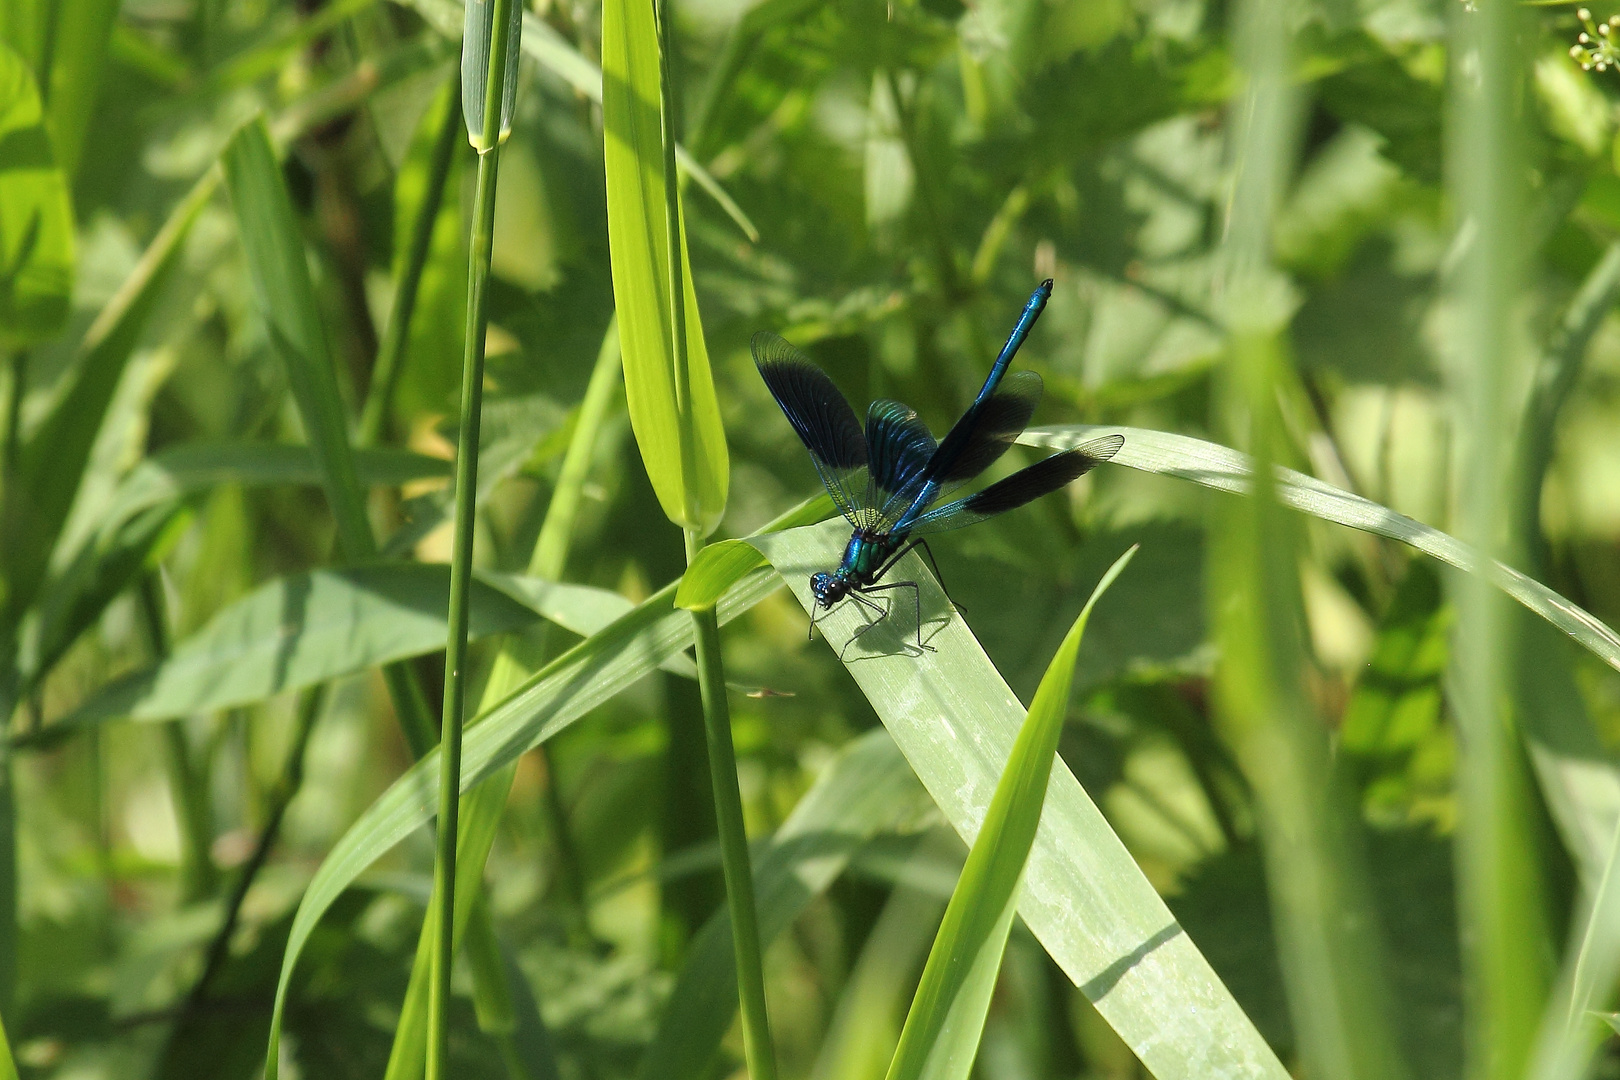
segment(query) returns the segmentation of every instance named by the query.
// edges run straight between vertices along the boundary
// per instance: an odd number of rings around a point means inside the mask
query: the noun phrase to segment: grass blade
[[[257,303],[275,353],[281,358],[313,453],[320,466],[327,496],[337,527],[340,547],[349,562],[373,557],[376,551],[348,439],[346,418],[310,278],[298,225],[264,121],[258,118],[236,132],[221,161],[236,211],[240,236]]]
[[[646,469],[667,518],[706,536],[718,521],[726,502],[730,474],[726,446],[686,250],[684,219],[672,228],[666,203],[658,37],[652,5],[634,0],[608,0],[603,10],[603,96],[609,239],[616,306],[631,420]],[[679,307],[670,301],[672,280],[682,285]],[[679,252],[679,268],[669,256],[670,236]],[[674,336],[677,318],[685,327],[678,344]]]
[[[1138,550],[1134,546],[1117,559],[1093,591],[1049,665],[1016,738],[935,939],[887,1075],[889,1080],[965,1080],[971,1070],[1014,913],[1019,885],[1041,816],[1060,735],[1067,717],[1075,664],[1087,622],[1096,603]]]
[[[1620,635],[1584,609],[1522,573],[1451,536],[1362,497],[1293,470],[1277,466],[1274,490],[1279,503],[1314,517],[1397,540],[1440,561],[1485,580],[1575,640],[1616,670],[1620,670]],[[1254,465],[1247,455],[1215,443],[1173,433],[1119,426],[1065,425],[1028,429],[1019,440],[1022,444],[1065,449],[1104,434],[1123,433],[1127,441],[1110,463],[1186,480],[1219,491],[1243,495],[1251,489]]]
[[[1067,767],[1054,765],[1044,816],[1027,866],[1018,912],[1052,957],[1159,1080],[1220,1080],[1231,1076],[1284,1079],[1286,1071],[1179,925]],[[818,624],[930,793],[953,826],[969,843],[975,838],[1025,712],[930,576],[921,558],[913,554],[897,565],[894,576],[920,582],[925,640],[936,650],[919,656],[905,646],[915,631],[904,613],[878,625],[851,644],[864,622],[850,605],[832,610]],[[839,520],[818,527],[757,537],[757,542],[808,612],[813,605],[808,576],[835,564],[848,536],[848,524]]]
[[[442,613],[448,598],[449,568],[441,564],[381,564],[314,571],[275,579],[217,613],[202,629],[177,644],[166,662],[112,684],[58,723],[81,724],[110,719],[156,720],[249,704],[285,692],[445,647],[446,635]],[[537,614],[506,591],[478,583],[472,591],[472,631],[479,636],[515,630],[533,624]]]

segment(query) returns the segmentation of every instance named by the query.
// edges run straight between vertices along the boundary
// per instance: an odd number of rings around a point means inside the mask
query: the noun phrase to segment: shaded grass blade
[[[1019,885],[1041,816],[1060,736],[1067,716],[1075,663],[1087,623],[1096,603],[1138,550],[1134,546],[1117,559],[1093,591],[1049,665],[1019,731],[938,931],[887,1075],[889,1080],[966,1080],[974,1060],[1014,914]]]
[[[603,103],[609,239],[618,323],[631,421],[647,472],[667,518],[707,536],[724,510],[729,482],[728,454],[687,256],[684,220],[672,222],[666,206],[659,45],[652,5],[631,0],[608,0],[603,10]],[[668,250],[672,233],[681,265],[674,268]],[[680,284],[679,312],[671,298],[671,281]],[[677,315],[684,331],[676,342]]]

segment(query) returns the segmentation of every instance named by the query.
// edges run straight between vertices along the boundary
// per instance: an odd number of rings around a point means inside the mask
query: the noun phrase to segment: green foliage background
[[[276,311],[322,337],[351,426],[376,388],[372,376],[451,97],[462,11],[450,0],[0,0],[0,343],[7,381],[0,536],[0,698],[12,732],[0,771],[0,912],[0,1017],[25,1078],[262,1076],[272,998],[298,901],[327,852],[415,759],[389,696],[404,662],[439,700],[449,500],[474,157],[457,140],[379,444],[354,455],[382,559],[348,568],[272,329],[256,305],[241,223],[216,166],[233,132],[263,112],[306,244],[314,308]],[[1038,425],[1103,425],[1229,439],[1222,287],[1242,77],[1219,0],[677,0],[676,89],[691,273],[730,454],[729,499],[715,538],[749,534],[818,490],[812,468],[748,359],[749,335],[772,328],[805,349],[856,402],[895,396],[942,430],[971,397],[1026,295],[1045,276],[1057,290],[1018,363],[1046,378]],[[1291,9],[1292,75],[1303,109],[1270,245],[1287,289],[1275,460],[1445,532],[1458,532],[1460,467],[1482,438],[1508,445],[1517,567],[1611,626],[1620,616],[1620,209],[1620,81],[1571,57],[1578,34],[1613,11],[1524,7],[1521,166],[1530,190],[1521,308],[1530,341],[1506,375],[1513,427],[1470,431],[1452,388],[1469,377],[1449,281],[1471,252],[1446,175],[1472,163],[1451,132],[1458,35],[1476,13],[1454,0],[1325,0]],[[1142,550],[1096,608],[1081,653],[1060,756],[1283,1063],[1300,1067],[1300,987],[1286,983],[1270,909],[1291,868],[1263,857],[1254,773],[1216,709],[1210,537],[1232,497],[1188,482],[1196,452],[1173,468],[1107,466],[1063,493],[934,544],[944,578],[993,665],[1026,703],[1097,578],[1132,543]],[[486,871],[489,936],[470,943],[451,1018],[455,1077],[737,1077],[740,1035],[702,1035],[736,993],[715,915],[724,905],[700,707],[690,659],[672,644],[656,669],[519,759]],[[604,190],[599,4],[544,0],[527,13],[518,112],[500,162],[479,499],[474,685],[489,679],[500,634],[530,671],[660,592],[686,565],[638,456],[621,388],[597,381],[606,409],[581,409],[614,313]],[[882,1077],[966,848],[895,751],[872,705],[787,592],[755,582],[723,633],[739,769],[768,934],[767,987],[782,1076],[828,1080]],[[1351,819],[1346,864],[1382,948],[1358,959],[1387,991],[1379,1003],[1408,1076],[1469,1076],[1454,863],[1458,746],[1446,681],[1453,615],[1437,564],[1386,537],[1325,523],[1316,509],[1300,543],[1301,686]],[[1521,820],[1541,879],[1544,979],[1608,1009],[1616,951],[1586,921],[1604,906],[1620,799],[1620,672],[1528,616],[1502,662],[1516,673],[1504,714],[1532,787]],[[283,1075],[329,1080],[384,1075],[431,882],[432,837],[420,828],[340,895],[308,940],[287,992]],[[988,1078],[1121,1080],[1147,1071],[1028,929],[1014,923],[974,1073]],[[560,483],[580,502],[560,586],[524,574]],[[584,412],[587,475],[559,480]],[[1589,1067],[1620,1076],[1612,1039]]]

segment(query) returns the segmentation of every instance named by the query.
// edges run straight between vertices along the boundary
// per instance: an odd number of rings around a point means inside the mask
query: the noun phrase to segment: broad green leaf
[[[256,119],[237,131],[221,159],[238,220],[238,231],[258,307],[273,348],[283,363],[312,452],[319,463],[344,554],[349,561],[371,557],[376,550],[347,436],[347,422],[311,281],[301,231],[264,120]]]
[[[218,613],[201,630],[176,645],[164,662],[116,681],[64,718],[63,723],[87,723],[114,719],[160,720],[260,701],[275,695],[445,647],[444,611],[448,602],[448,567],[442,564],[387,563],[318,570],[273,580]],[[621,617],[632,605],[606,590],[506,576],[478,583],[473,592],[472,633],[477,636],[524,629],[540,615],[584,635]]]
[[[469,727],[464,740],[460,789],[464,794],[533,747],[537,746],[693,644],[693,623],[688,613],[673,606],[677,583],[669,584],[610,626],[552,661]],[[281,1015],[291,974],[304,945],[325,911],[364,870],[413,831],[430,821],[435,811],[439,752],[434,748],[372,804],[329,853],[307,889],[296,916],[280,974],[266,1065],[266,1080],[277,1078]],[[769,572],[757,572],[741,580],[717,612],[721,623],[728,622],[775,590],[776,580]],[[795,527],[817,519],[824,504],[814,499],[777,518],[769,527]]]
[[[1062,761],[1054,766],[1042,821],[1027,866],[1017,911],[1048,952],[1158,1080],[1263,1077],[1284,1080],[1286,1072],[1195,946],[1180,929],[1152,886]],[[909,603],[855,640],[865,623],[853,604],[836,607],[817,623],[953,827],[970,843],[975,840],[1025,714],[1023,709],[914,553],[897,565],[894,576],[920,582],[924,643],[932,649],[917,656]],[[813,605],[808,575],[835,565],[847,539],[848,524],[841,521],[757,538],[757,542],[808,612]]]
[[[122,481],[103,515],[103,521],[118,523],[150,507],[222,484],[235,483],[248,486],[291,485],[319,486],[323,475],[309,448],[281,443],[226,443],[191,443],[173,446],[143,459]],[[398,449],[363,449],[353,452],[358,478],[363,485],[397,486],[413,480],[451,475],[450,461]]]
[[[1318,518],[1397,540],[1458,569],[1483,576],[1492,584],[1620,671],[1620,636],[1589,612],[1520,572],[1485,556],[1456,538],[1378,504],[1291,469],[1277,467],[1275,494],[1281,504]],[[1221,445],[1182,435],[1139,428],[1083,425],[1030,428],[1018,440],[1026,445],[1067,448],[1103,434],[1122,433],[1126,442],[1110,463],[1182,479],[1219,491],[1240,494],[1249,492],[1252,469],[1248,456]]]
[[[25,59],[0,44],[0,352],[8,353],[51,339],[61,330],[68,316],[74,276],[74,222],[67,179],[54,153],[37,85]]]
[[[1119,557],[1095,588],[1050,663],[1015,740],[938,931],[888,1073],[889,1080],[965,1080],[972,1068],[1014,914],[1019,886],[1041,817],[1060,735],[1067,718],[1075,665],[1084,632],[1095,604],[1136,553],[1134,546]]]
[[[666,516],[679,525],[707,536],[724,512],[729,484],[728,454],[687,254],[684,219],[671,226],[667,218],[661,121],[659,44],[652,5],[634,0],[607,0],[603,9],[603,114],[610,256],[630,416],[646,470]],[[678,230],[683,295],[678,301],[670,296],[672,274],[666,245],[670,228]],[[676,301],[685,307],[685,370],[679,370],[671,316]]]
[[[887,732],[877,728],[845,744],[753,861],[761,947],[768,945],[842,873],[854,852],[876,834],[905,827],[926,804],[926,797]],[[643,1057],[637,1075],[643,1080],[704,1075],[712,1065],[724,1035],[738,1009],[737,978],[729,913],[722,907],[693,939],[654,1038]]]

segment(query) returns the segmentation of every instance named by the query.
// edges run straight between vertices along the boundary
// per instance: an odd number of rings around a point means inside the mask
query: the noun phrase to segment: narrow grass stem
[[[362,410],[357,437],[358,446],[372,446],[381,438],[403,367],[412,317],[454,154],[461,140],[463,124],[459,92],[451,92],[451,101],[435,139],[426,186],[412,222],[408,248],[389,319],[377,356],[367,397]],[[450,79],[459,86],[459,70],[455,70]]]
[[[435,891],[442,897],[429,993],[429,1021],[426,1044],[426,1080],[448,1080],[447,1016],[453,959],[457,835],[472,555],[476,509],[477,457],[480,439],[481,403],[485,354],[487,289],[489,280],[508,44],[509,0],[493,0],[488,74],[471,237],[460,421],[456,469],[456,492],[442,719],[439,812],[436,828]]]
[[[737,971],[745,1057],[750,1080],[775,1080],[777,1073],[766,1003],[762,957],[751,865],[738,780],[716,612],[713,607],[693,611],[696,656],[723,869]],[[688,564],[695,559],[703,544],[695,529],[686,530]]]
[[[211,824],[206,792],[193,768],[183,719],[163,723],[165,757],[181,840],[181,869],[182,895],[186,901],[194,901],[211,894],[217,885],[217,876],[211,853]],[[169,654],[169,633],[161,592],[161,584],[155,573],[141,578],[137,591],[137,600],[154,663],[161,662]]]

